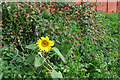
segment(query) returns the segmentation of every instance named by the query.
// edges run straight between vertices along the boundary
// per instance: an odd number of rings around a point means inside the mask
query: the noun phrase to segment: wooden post
[[[117,13],[118,12],[120,12],[120,0],[119,0],[118,5]]]
[[[112,0],[108,0],[108,12],[116,12],[117,10],[117,0],[111,1]]]
[[[97,0],[97,9],[99,9],[104,12],[107,11],[108,8],[107,4],[108,6],[107,1],[108,0]]]

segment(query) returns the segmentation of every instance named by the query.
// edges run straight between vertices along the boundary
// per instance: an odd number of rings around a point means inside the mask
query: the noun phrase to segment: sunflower
[[[49,52],[47,51],[51,49],[51,46],[55,45],[54,44],[54,42],[48,39],[50,38],[47,36],[45,37],[41,37],[41,39],[37,40],[37,43],[35,44],[39,44],[37,46],[39,47],[40,51],[44,51],[45,50],[47,52]]]

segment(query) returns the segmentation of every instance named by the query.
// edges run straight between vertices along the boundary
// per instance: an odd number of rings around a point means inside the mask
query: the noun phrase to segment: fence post
[[[117,12],[120,12],[120,0],[118,2],[118,6],[117,9],[118,7]]]
[[[111,1],[113,0],[108,0],[108,12],[116,12],[117,10],[117,0]]]
[[[97,0],[97,9],[98,9],[104,12],[107,11],[107,7],[108,9],[107,4],[107,0]]]

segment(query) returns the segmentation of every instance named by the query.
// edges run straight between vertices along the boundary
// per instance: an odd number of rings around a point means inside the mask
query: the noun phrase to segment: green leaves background
[[[45,78],[51,77],[51,75],[55,73],[57,74],[61,74],[66,78],[119,78],[119,66],[118,49],[118,34],[119,30],[117,26],[118,24],[118,18],[117,13],[112,14],[114,13],[109,14],[107,13],[103,13],[99,11],[92,11],[89,7],[93,4],[85,3],[84,4],[82,8],[81,5],[73,5],[73,3],[53,3],[55,2],[50,3],[30,3],[32,2],[24,3],[18,3],[16,4],[15,2],[11,3],[10,2],[4,3],[3,1],[2,6],[2,12],[3,10],[2,16],[3,20],[2,33],[3,37],[2,40],[2,44],[3,46],[1,50],[2,54],[2,68],[3,77],[6,78],[36,78],[47,77]],[[34,67],[35,62],[38,63],[42,59],[40,58],[35,56],[39,52],[35,46],[36,41],[42,36],[47,36],[50,35],[50,39],[54,41],[55,43],[55,47],[59,49],[59,52],[57,49],[53,48],[56,52],[57,53],[50,58],[51,63],[50,63],[56,71],[53,73],[48,74],[47,70],[42,66],[39,66],[42,64],[36,64],[37,67]],[[49,8],[49,5],[55,9],[53,13],[50,13],[45,10]],[[46,9],[45,9],[41,11],[39,10],[41,6],[44,6]],[[51,55],[54,51],[52,53],[52,51],[48,54],[44,53],[46,57]],[[35,58],[39,58],[39,61],[35,61],[34,62]],[[63,13],[58,12],[63,10]],[[67,10],[66,9],[70,7],[70,8],[71,9]],[[52,5],[54,5],[55,4],[54,8]],[[65,63],[62,61],[66,61]],[[61,73],[58,72],[60,71]]]

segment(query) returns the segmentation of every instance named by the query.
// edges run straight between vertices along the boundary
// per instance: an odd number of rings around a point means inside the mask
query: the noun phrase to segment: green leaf
[[[86,73],[87,70],[83,68],[82,70],[81,68],[81,71],[85,71]]]
[[[60,71],[58,72],[54,70],[50,72],[52,78],[63,78],[63,77]]]
[[[35,67],[38,67],[44,64],[45,58],[43,57],[38,56],[40,55],[36,55],[35,58]]]
[[[38,47],[37,46],[36,44],[29,44],[31,45],[26,45],[26,48],[33,50],[34,50]]]
[[[2,80],[3,74],[4,73],[0,73],[0,80]]]
[[[99,69],[95,69],[99,72],[101,72],[101,70]]]
[[[64,61],[65,61],[65,59],[58,49],[59,48],[53,47],[52,50],[54,50],[60,58]]]
[[[0,52],[4,51],[6,48],[7,47],[2,47],[0,50]]]
[[[12,59],[9,57],[3,57],[3,59]]]
[[[27,63],[33,63],[33,62],[35,59],[35,55],[32,54],[31,56],[30,54],[26,60]]]
[[[20,57],[16,57],[16,62],[23,62],[23,59]]]

